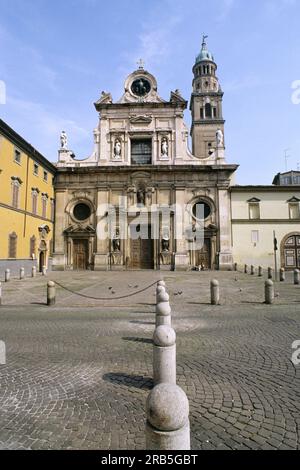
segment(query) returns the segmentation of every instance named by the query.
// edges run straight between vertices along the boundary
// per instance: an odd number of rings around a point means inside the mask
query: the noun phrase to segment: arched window
[[[32,188],[32,213],[36,215],[37,214],[38,196],[39,190],[36,188]]]
[[[34,254],[34,259],[36,255],[36,237],[33,235],[30,239],[30,250],[29,255],[31,258]]]
[[[45,218],[47,217],[47,207],[48,195],[47,193],[43,193],[42,196],[42,217]]]
[[[212,108],[210,104],[211,103],[206,103],[205,106],[205,117],[208,118],[212,118]]]
[[[19,199],[20,187],[22,183],[22,181],[17,177],[13,177],[11,178],[12,182],[12,206],[15,208],[19,208]]]
[[[9,234],[9,242],[8,257],[11,258],[16,258],[17,256],[17,235],[14,231],[13,233]]]

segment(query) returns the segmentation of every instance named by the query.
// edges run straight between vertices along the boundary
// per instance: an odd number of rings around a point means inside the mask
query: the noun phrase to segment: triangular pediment
[[[135,124],[150,124],[152,121],[152,115],[132,115],[130,118],[130,123]]]
[[[250,199],[246,202],[251,203],[257,203],[261,202],[261,200],[255,197],[254,197]]]
[[[300,201],[300,199],[294,196],[286,202],[291,203],[299,203]]]
[[[89,234],[94,233],[92,234],[96,233],[96,231],[93,227],[89,225],[87,226],[75,225],[71,225],[63,232],[66,234],[70,234],[70,233],[74,234],[79,233],[87,233]]]

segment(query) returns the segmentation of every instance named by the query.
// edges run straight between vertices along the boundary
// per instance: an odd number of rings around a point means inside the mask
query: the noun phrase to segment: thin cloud
[[[230,14],[232,10],[236,3],[236,0],[220,0],[219,3],[220,3],[219,7],[219,11],[216,17],[217,22],[221,22],[225,21]]]
[[[88,139],[92,142],[92,135],[91,131],[84,128],[79,125],[72,119],[60,116],[58,113],[54,113],[46,109],[40,104],[35,102],[14,97],[8,97],[7,104],[10,106],[10,110],[17,116],[16,122],[26,127],[35,138],[35,143],[33,144],[51,160],[56,160],[57,156],[53,154],[55,146],[54,143],[57,142],[57,150],[59,147],[59,137],[62,130],[66,131],[69,137],[70,147],[75,150],[77,145]],[[26,135],[22,130],[22,134],[26,140],[30,140],[30,136]]]

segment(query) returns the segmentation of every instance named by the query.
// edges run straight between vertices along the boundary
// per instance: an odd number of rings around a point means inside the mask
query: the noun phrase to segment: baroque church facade
[[[204,36],[201,52],[197,57],[193,69],[193,87],[190,103],[192,119],[191,131],[192,149],[188,146],[188,129],[184,122],[184,112],[188,104],[178,90],[172,91],[168,101],[159,96],[156,78],[146,70],[141,62],[136,70],[126,78],[123,96],[115,103],[110,93],[103,92],[95,107],[99,115],[99,123],[94,132],[94,150],[91,156],[84,160],[77,160],[68,146],[66,134],[62,133],[55,182],[56,209],[53,260],[53,270],[91,269],[95,270],[118,269],[188,269],[194,266],[211,269],[232,269],[233,264],[231,219],[230,214],[230,188],[237,165],[227,163],[225,157],[224,121],[222,111],[223,93],[216,74],[218,67],[209,51]],[[202,243],[195,243],[195,234],[200,226],[202,233]],[[180,218],[188,221],[183,224],[178,222]],[[201,207],[201,218],[196,207]]]

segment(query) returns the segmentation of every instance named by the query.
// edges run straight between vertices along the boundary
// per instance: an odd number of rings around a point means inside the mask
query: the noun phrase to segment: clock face
[[[142,97],[146,95],[150,92],[151,88],[149,81],[144,78],[139,78],[135,80],[134,81],[131,86],[131,90],[134,95],[140,96]]]

